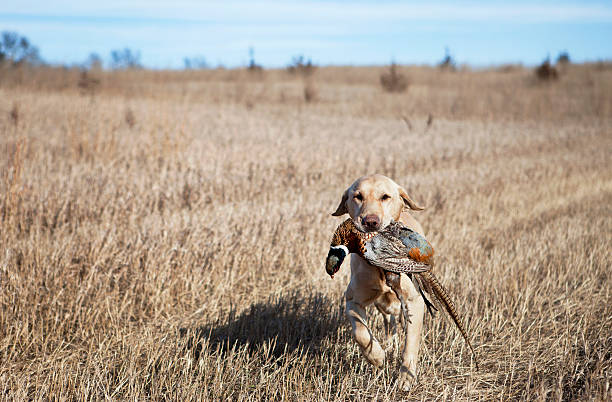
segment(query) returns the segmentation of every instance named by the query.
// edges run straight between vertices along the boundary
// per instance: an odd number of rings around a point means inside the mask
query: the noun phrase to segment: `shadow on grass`
[[[271,354],[277,357],[300,348],[306,353],[318,353],[324,340],[337,337],[339,327],[345,324],[343,300],[332,300],[321,294],[303,295],[297,291],[292,294],[271,298],[267,302],[254,304],[237,317],[233,311],[216,323],[195,328],[180,328],[181,337],[189,336],[187,347],[193,350],[194,356],[197,360],[202,352],[203,344],[207,343],[207,349],[226,353],[230,348],[246,346],[250,352],[255,352],[264,347],[272,347]]]

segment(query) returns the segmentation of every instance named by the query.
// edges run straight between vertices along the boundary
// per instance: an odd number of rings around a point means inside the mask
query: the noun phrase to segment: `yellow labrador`
[[[378,341],[367,326],[365,308],[373,303],[383,316],[386,336],[390,335],[390,325],[394,326],[395,318],[400,312],[400,303],[378,269],[356,254],[351,254],[351,279],[345,294],[346,298],[346,314],[352,326],[352,332],[366,359],[378,368],[384,364],[385,352]],[[404,189],[386,176],[376,174],[359,178],[345,191],[337,210],[331,215],[340,216],[348,213],[358,228],[365,232],[377,231],[384,228],[393,220],[400,221],[420,234],[424,235],[421,225],[408,213],[406,209],[419,210],[423,209],[412,200]],[[401,277],[401,290],[406,301],[410,317],[405,338],[398,384],[401,389],[408,389],[416,379],[418,356],[425,304],[422,297],[408,277],[404,273]]]

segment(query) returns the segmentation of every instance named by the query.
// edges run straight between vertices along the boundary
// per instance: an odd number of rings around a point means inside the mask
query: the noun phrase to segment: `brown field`
[[[609,64],[569,65],[554,83],[537,82],[532,70],[520,67],[451,72],[424,67],[401,67],[410,84],[406,93],[385,94],[378,81],[383,68],[320,68],[308,80],[279,70],[250,73],[245,70],[92,72],[85,80],[78,71],[61,69],[1,69],[0,84],[0,399],[258,400],[610,400],[612,396],[612,72]],[[409,393],[399,392],[394,381],[399,367],[399,346],[390,348],[385,368],[377,371],[363,360],[343,316],[343,293],[349,277],[348,263],[332,281],[322,267],[332,231],[341,219],[331,217],[343,191],[356,177],[376,171],[396,179],[425,210],[417,214],[437,252],[437,275],[449,289],[467,323],[481,363],[477,372],[459,332],[445,319],[426,317],[418,383]],[[375,334],[382,330],[382,320],[370,309]]]

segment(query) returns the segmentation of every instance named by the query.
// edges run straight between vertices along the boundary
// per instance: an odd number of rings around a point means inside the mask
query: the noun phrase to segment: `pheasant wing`
[[[433,259],[434,252],[433,248],[426,238],[418,233],[406,227],[400,227],[397,231],[397,239],[401,242],[404,247],[402,249],[404,256],[412,258],[416,261],[432,265]]]
[[[410,252],[403,243],[402,239],[389,232],[381,232],[366,242],[364,257],[371,265],[377,266],[387,271],[398,273],[411,273],[428,271],[431,267],[431,261],[425,262],[414,258],[413,255],[419,255],[418,252]]]
[[[379,258],[378,260],[371,262],[370,263],[384,269],[384,270],[396,273],[418,273],[425,272],[431,270],[432,266],[421,262],[416,261],[409,257],[405,257],[399,258],[395,257]]]

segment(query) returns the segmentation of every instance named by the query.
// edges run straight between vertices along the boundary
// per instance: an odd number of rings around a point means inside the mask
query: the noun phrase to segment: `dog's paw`
[[[378,353],[371,353],[369,354],[364,352],[363,354],[366,360],[371,364],[377,368],[382,368],[384,364],[385,360],[385,352],[379,346],[379,350]]]
[[[392,351],[394,349],[399,347],[399,340],[400,342],[399,335],[396,333],[389,335],[382,340],[382,344],[383,344],[385,350],[388,352]]]
[[[398,388],[402,391],[409,391],[412,387],[418,380],[416,374],[407,367],[403,365],[400,368],[400,372],[398,378]]]

